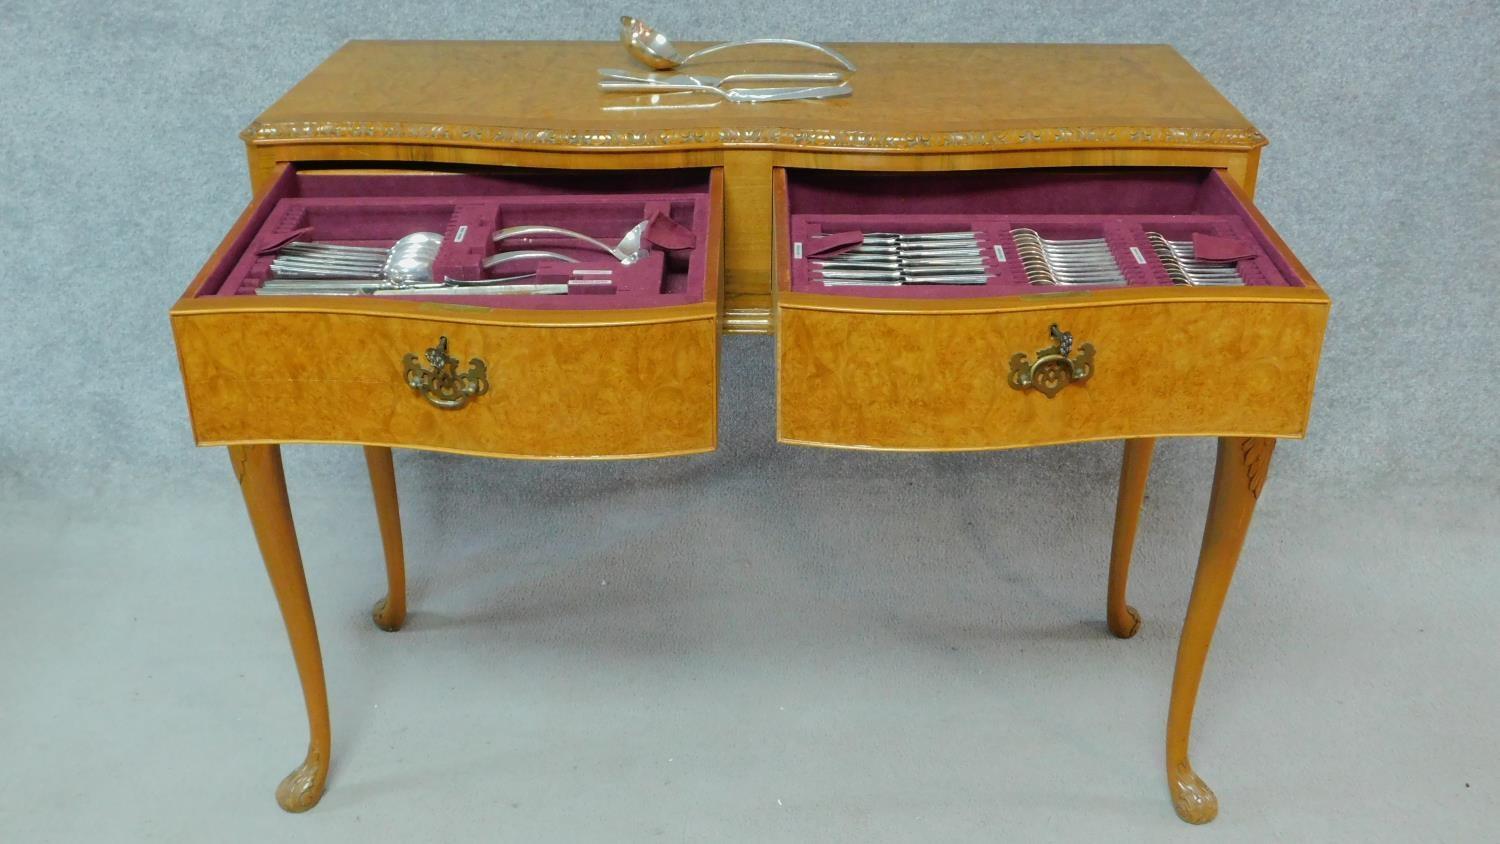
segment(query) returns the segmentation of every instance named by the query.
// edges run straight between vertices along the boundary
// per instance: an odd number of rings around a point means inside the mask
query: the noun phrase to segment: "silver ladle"
[[[608,253],[625,265],[632,265],[646,256],[650,250],[644,243],[644,237],[651,220],[643,220],[628,231],[616,246],[611,246],[586,234],[559,227],[540,225],[523,225],[504,228],[495,232],[492,239],[496,243],[509,238],[543,234],[553,234],[580,240]],[[577,263],[576,259],[565,259]]]
[[[655,70],[672,70],[701,57],[730,48],[760,44],[804,47],[823,53],[851,71],[857,69],[851,61],[836,51],[813,43],[793,39],[765,38],[723,43],[698,50],[684,57],[665,36],[641,20],[627,16],[621,16],[620,40],[632,57]]]

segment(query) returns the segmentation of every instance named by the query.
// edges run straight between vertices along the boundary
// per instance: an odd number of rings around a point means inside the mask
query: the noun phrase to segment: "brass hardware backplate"
[[[488,392],[487,366],[483,360],[477,357],[470,360],[468,370],[460,373],[457,368],[460,361],[448,354],[448,338],[444,335],[435,347],[429,348],[424,356],[431,369],[424,367],[422,358],[411,352],[403,357],[406,383],[435,406],[444,409],[460,409],[472,400]]]
[[[1017,353],[1011,357],[1008,382],[1014,389],[1024,391],[1033,388],[1050,399],[1067,385],[1086,381],[1093,373],[1093,361],[1094,349],[1091,343],[1083,343],[1076,357],[1070,357],[1073,346],[1073,339],[1070,332],[1061,331],[1054,323],[1049,329],[1056,345],[1037,351],[1036,362],[1030,362],[1026,353]]]

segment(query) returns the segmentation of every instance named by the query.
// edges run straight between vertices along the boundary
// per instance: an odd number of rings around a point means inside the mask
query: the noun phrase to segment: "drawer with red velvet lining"
[[[1008,170],[938,173],[878,173],[784,169],[775,175],[778,368],[778,434],[786,442],[881,449],[989,449],[1111,438],[1174,435],[1302,436],[1306,424],[1329,301],[1246,197],[1216,170],[1119,168],[1108,170]],[[967,231],[982,261],[980,284],[824,282],[827,269],[859,251],[859,235],[877,232],[906,235]],[[1109,284],[1058,284],[1032,270],[1038,261],[1017,239],[1026,231],[1061,245],[1094,240],[1111,270]],[[1182,267],[1213,267],[1185,285]],[[1228,275],[1234,283],[1196,286]],[[1186,264],[1163,241],[1186,251]]]
[[[710,451],[716,444],[717,355],[722,237],[722,173],[716,169],[615,172],[557,172],[491,168],[449,173],[351,169],[304,170],[286,164],[251,203],[171,313],[198,443],[357,442],[516,457],[638,457]],[[396,290],[394,295],[263,295],[272,262],[293,241],[382,249],[418,230],[443,235],[431,268],[433,279],[479,280],[524,275],[536,283],[563,281],[580,268],[607,272],[610,284],[556,295],[471,294],[467,291]],[[630,265],[587,243],[546,232],[494,243],[490,235],[501,228],[540,225],[573,230],[611,245],[642,221],[648,221],[645,256]],[[530,260],[484,269],[497,252],[540,249],[572,260]]]

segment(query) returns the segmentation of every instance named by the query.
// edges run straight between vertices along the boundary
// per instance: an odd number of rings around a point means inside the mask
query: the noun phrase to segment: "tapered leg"
[[[364,450],[372,487],[384,552],[388,583],[387,595],[375,604],[372,615],[377,626],[384,630],[394,632],[400,628],[406,616],[406,595],[403,545],[393,459],[391,449],[384,447],[365,446]]]
[[[1197,824],[1209,822],[1218,814],[1217,797],[1194,772],[1188,756],[1189,737],[1196,698],[1213,634],[1253,513],[1254,507],[1267,475],[1276,440],[1261,438],[1221,438],[1200,558],[1180,640],[1168,716],[1166,747],[1166,772],[1175,810],[1183,820]]]
[[[309,748],[304,762],[281,782],[275,795],[281,807],[290,812],[302,812],[314,806],[323,795],[330,757],[331,737],[326,688],[317,633],[285,485],[279,446],[273,445],[229,446],[230,456],[241,487],[256,538],[287,629],[306,704],[310,731]]]
[[[1107,623],[1112,634],[1120,638],[1131,638],[1138,631],[1141,621],[1139,613],[1127,603],[1127,586],[1134,544],[1155,444],[1155,438],[1126,440],[1118,493],[1108,583],[1107,608]]]

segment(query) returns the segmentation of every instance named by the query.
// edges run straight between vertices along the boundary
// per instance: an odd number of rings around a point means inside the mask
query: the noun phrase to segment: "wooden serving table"
[[[329,764],[330,726],[319,645],[284,483],[280,443],[363,444],[374,489],[390,586],[373,615],[383,630],[398,630],[406,613],[403,554],[391,446],[523,459],[661,457],[716,448],[719,336],[727,332],[777,334],[777,434],[784,443],[911,451],[999,449],[1102,439],[1126,439],[1108,580],[1107,621],[1114,636],[1132,637],[1141,618],[1126,602],[1127,572],[1156,436],[1217,436],[1218,456],[1202,550],[1181,638],[1167,724],[1166,775],[1177,814],[1195,824],[1213,819],[1218,801],[1189,764],[1187,739],[1205,656],[1277,439],[1304,436],[1329,301],[1251,203],[1263,136],[1169,46],[836,44],[858,67],[849,99],[755,104],[597,92],[596,68],[631,66],[619,44],[564,42],[351,42],[329,58],[244,131],[255,198],[171,312],[197,444],[227,446],[290,637],[308,709],[312,739],[305,761],[276,791],[283,809],[305,811],[322,797]],[[289,199],[367,201],[375,194],[413,201],[453,192],[513,194],[550,209],[582,193],[669,210],[692,223],[696,245],[657,301],[538,306],[484,300],[235,295],[274,210]],[[1112,216],[1111,241],[1150,226],[1239,232],[1260,274],[1241,287],[1170,284],[1156,258],[1135,248],[1132,282],[1112,289],[986,288],[976,293],[862,292],[810,286],[802,258],[806,238],[855,215],[993,220],[997,274],[1019,267],[1005,227],[1092,213]],[[693,68],[709,75],[760,68],[829,70],[798,52],[764,47]]]

